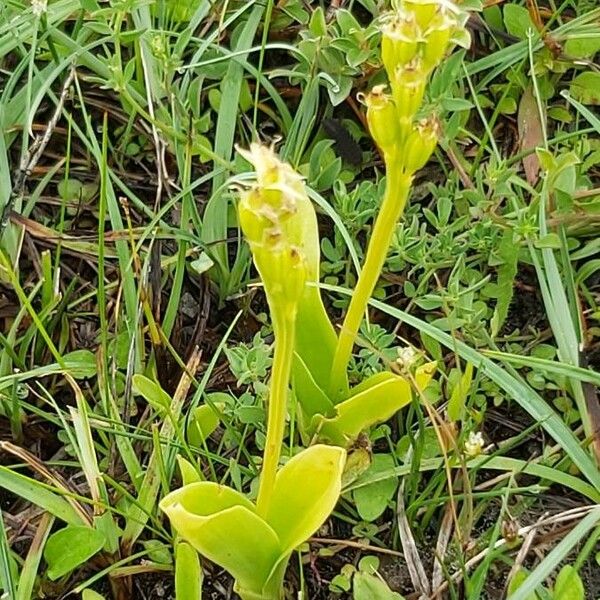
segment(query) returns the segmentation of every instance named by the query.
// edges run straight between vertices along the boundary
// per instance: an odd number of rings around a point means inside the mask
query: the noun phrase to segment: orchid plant
[[[177,532],[203,555],[228,570],[235,579],[236,592],[245,600],[274,600],[281,596],[285,570],[291,552],[318,529],[334,508],[339,496],[346,455],[343,449],[335,446],[315,445],[302,451],[279,468],[285,425],[289,385],[296,340],[297,320],[302,298],[311,294],[306,285],[316,258],[313,254],[316,231],[316,217],[300,176],[277,158],[271,149],[254,144],[248,152],[240,151],[256,168],[256,183],[242,193],[239,205],[239,222],[252,251],[254,262],[263,282],[272,320],[275,342],[268,408],[267,432],[257,499],[255,503],[238,491],[212,482],[190,483],[166,496],[161,503]]]
[[[428,78],[453,43],[466,44],[465,14],[452,4],[435,0],[402,0],[396,10],[382,18],[382,56],[392,92],[379,85],[364,97],[370,131],[384,158],[387,176],[384,200],[373,229],[364,264],[339,335],[327,315],[319,289],[320,247],[316,214],[300,176],[287,164],[280,161],[271,149],[255,144],[240,154],[255,166],[256,182],[240,193],[239,223],[249,246],[266,294],[274,332],[274,356],[269,392],[266,440],[256,502],[232,488],[205,481],[188,484],[166,496],[160,503],[178,534],[204,556],[228,570],[235,579],[235,591],[245,600],[276,600],[281,598],[285,571],[290,554],[322,525],[333,509],[341,492],[347,451],[364,429],[389,418],[412,399],[413,385],[406,378],[391,372],[378,373],[350,389],[347,369],[358,330],[386,257],[391,237],[407,201],[415,172],[426,164],[438,141],[438,125],[433,117],[417,118]],[[300,407],[301,426],[305,441],[314,444],[280,465],[290,384]],[[422,392],[436,368],[430,362],[414,373],[416,388]]]

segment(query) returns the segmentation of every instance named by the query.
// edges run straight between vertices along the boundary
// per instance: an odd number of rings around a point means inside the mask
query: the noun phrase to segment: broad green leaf
[[[302,409],[303,415],[308,422],[317,414],[331,417],[335,415],[335,409],[334,405],[322,389],[315,381],[311,373],[302,359],[296,352],[293,363],[293,388]]]
[[[44,549],[44,558],[48,566],[47,575],[49,579],[55,580],[69,573],[100,551],[105,543],[105,537],[101,532],[84,526],[69,526],[52,534],[49,538]]]
[[[600,105],[600,73],[589,71],[580,74],[573,79],[570,88],[570,92],[573,97],[585,105]]]
[[[93,377],[97,372],[96,357],[91,351],[83,349],[64,354],[63,359],[67,372],[76,379],[83,379]]]
[[[320,243],[314,207],[307,197],[308,206],[301,205],[304,222],[303,240],[305,240],[303,248],[305,252],[308,266],[307,281],[303,295],[298,306],[296,321],[296,337],[295,350],[304,363],[318,387],[323,390],[328,388],[330,374],[337,341],[337,336],[324,307],[319,287],[320,253]]]
[[[201,447],[205,441],[216,429],[220,422],[220,415],[215,411],[223,409],[223,403],[219,403],[214,407],[207,405],[201,405],[195,409],[187,429],[187,437],[190,444],[196,446]]]
[[[507,595],[509,596],[516,592],[528,577],[528,572],[521,568],[514,575],[510,580],[508,586],[507,591]],[[539,600],[539,596],[533,591],[525,600]]]
[[[528,30],[530,29],[535,30],[535,26],[531,20],[528,9],[512,3],[504,6],[504,22],[507,32],[521,39],[526,39]]]
[[[354,600],[405,600],[398,592],[393,592],[383,580],[377,576],[366,572],[358,571],[353,578],[353,596]]]
[[[585,592],[583,583],[576,569],[570,565],[565,565],[561,570],[558,575],[555,583],[553,595],[553,600],[585,600]]]
[[[328,517],[337,503],[341,489],[341,480],[346,458],[346,451],[339,447],[322,445],[315,445],[301,452],[289,460],[277,474],[272,498],[266,520],[279,537],[284,554],[288,553],[305,541],[319,528]]]
[[[135,374],[133,377],[133,389],[136,394],[140,395],[156,410],[160,412],[164,412],[169,410],[172,400],[170,396],[165,392],[159,384],[140,374]]]
[[[88,589],[84,589],[82,593],[82,600],[105,600],[105,597],[98,593],[93,590]]]
[[[389,372],[384,372],[373,375],[354,389],[352,397],[336,405],[337,416],[327,419],[317,416],[314,421],[314,428],[321,439],[344,446],[354,441],[362,431],[377,423],[383,422],[390,418],[400,409],[410,403],[412,397],[411,386],[404,378]]]
[[[202,481],[203,479],[201,475],[195,467],[188,461],[179,455],[176,456],[177,461],[182,478],[183,485],[185,486],[189,484],[196,483]]]
[[[160,503],[161,509],[168,515],[175,530],[201,554],[227,570],[244,587],[251,589],[261,589],[281,554],[279,541],[273,529],[255,513],[255,507],[245,496],[230,488],[211,482],[200,482],[186,486],[167,495]]]
[[[175,584],[176,600],[202,600],[202,589],[203,573],[198,554],[194,548],[186,542],[181,541],[177,543],[175,554]]]
[[[385,511],[397,488],[398,484],[398,478],[394,476],[370,484],[353,490],[353,498],[355,502],[357,510],[362,519],[366,521],[371,522],[378,518]],[[371,465],[364,475],[366,477],[375,476],[379,473],[391,471],[395,466],[394,458],[388,454],[377,454],[373,456]]]
[[[592,58],[600,49],[600,38],[597,36],[593,38],[576,38],[568,39],[564,46],[564,53],[570,57],[577,58]]]

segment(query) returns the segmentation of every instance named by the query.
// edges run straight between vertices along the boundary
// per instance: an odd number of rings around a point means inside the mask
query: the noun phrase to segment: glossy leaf
[[[91,589],[85,589],[82,593],[82,600],[105,600],[105,597]]]
[[[189,423],[187,430],[187,437],[190,444],[197,446],[202,446],[205,441],[217,428],[220,422],[220,416],[217,411],[223,408],[223,403],[217,403],[214,408],[206,404],[200,406],[195,409]]]
[[[554,588],[553,595],[553,600],[585,600],[585,592],[583,583],[576,569],[570,565],[565,565],[560,571],[557,577]]]
[[[185,486],[190,484],[199,482],[203,480],[203,478],[194,465],[179,455],[176,457],[183,484]]]
[[[300,355],[296,353],[294,357],[293,370],[293,381],[294,391],[302,409],[303,416],[309,423],[314,416],[319,414],[332,418],[335,414],[335,409],[334,405],[324,391],[316,382]]]
[[[337,416],[328,419],[317,416],[313,424],[314,429],[318,432],[320,438],[332,443],[345,446],[352,443],[362,431],[377,423],[383,422],[390,418],[400,409],[410,403],[412,397],[411,386],[404,378],[389,372],[382,372],[374,375],[358,386],[353,391],[355,395],[336,406]]]
[[[333,446],[315,445],[303,451],[288,461],[277,474],[273,496],[266,520],[278,536],[284,553],[290,552],[314,533],[323,523],[331,513],[339,497],[341,489],[341,480],[347,453],[341,448]]]
[[[177,600],[201,600],[202,596],[202,588],[203,574],[198,554],[194,548],[186,542],[181,541],[177,544],[175,552],[175,591]]]
[[[159,384],[140,374],[135,374],[133,377],[133,389],[136,394],[140,395],[156,410],[160,412],[168,411],[172,400],[170,396],[165,392]]]
[[[398,477],[390,477],[353,490],[353,497],[359,514],[363,520],[371,522],[378,518],[385,511],[397,488],[398,484]],[[393,457],[388,454],[377,454],[373,456],[372,463],[370,467],[365,474],[366,477],[372,476],[376,478],[377,474],[391,471],[396,466]]]
[[[52,534],[46,544],[44,551],[44,558],[48,566],[47,575],[51,580],[55,580],[72,571],[100,551],[105,543],[105,536],[100,532],[85,526],[68,526]]]
[[[244,496],[233,489],[210,482],[198,482],[184,487],[166,496],[161,503],[162,510],[166,512],[177,532],[199,552],[231,573],[233,577],[245,587],[256,589],[262,587],[262,582],[266,581],[281,552],[278,538],[272,528],[256,514],[254,505]]]
[[[369,573],[358,571],[353,578],[353,596],[354,600],[403,600],[403,596],[396,592],[393,592],[384,581],[375,575]]]

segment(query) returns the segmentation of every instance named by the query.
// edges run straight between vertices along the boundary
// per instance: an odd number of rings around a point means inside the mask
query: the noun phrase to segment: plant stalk
[[[262,469],[260,478],[257,502],[257,512],[259,516],[265,518],[269,510],[283,442],[288,391],[294,349],[295,331],[295,310],[272,310],[275,345],[268,407],[267,430]]]
[[[396,225],[404,210],[413,178],[397,165],[387,168],[387,179],[383,202],[375,223],[368,246],[365,260],[340,331],[331,371],[329,396],[336,401],[343,400],[345,375],[360,325],[367,309],[368,302],[372,295],[382,270]]]

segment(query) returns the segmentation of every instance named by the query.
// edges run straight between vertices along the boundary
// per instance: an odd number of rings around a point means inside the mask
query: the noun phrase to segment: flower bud
[[[424,167],[431,156],[437,144],[439,136],[439,126],[436,119],[430,118],[419,122],[408,137],[404,146],[402,158],[405,172],[412,174]]]
[[[385,18],[381,28],[382,36],[381,48],[382,58],[384,65],[389,77],[393,75],[397,67],[405,65],[413,59],[417,52],[418,44],[421,40],[421,33],[412,14],[402,11],[398,11],[394,13],[391,13]]]
[[[397,67],[391,84],[393,96],[399,119],[411,121],[419,109],[423,100],[427,78],[427,73],[423,67],[420,60],[415,59],[406,65]]]
[[[374,87],[372,91],[363,98],[367,106],[367,119],[370,131],[374,141],[385,154],[393,153],[397,145],[401,140],[400,135],[398,118],[395,105],[391,96],[385,92],[385,85],[379,85]]]

